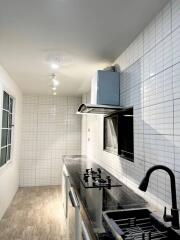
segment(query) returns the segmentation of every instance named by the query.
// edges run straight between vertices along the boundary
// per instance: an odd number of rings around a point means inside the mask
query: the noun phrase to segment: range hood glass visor
[[[105,115],[110,114],[119,110],[122,110],[123,108],[119,106],[104,105],[100,105],[86,104],[81,104],[79,108],[77,113],[80,114],[103,114]]]

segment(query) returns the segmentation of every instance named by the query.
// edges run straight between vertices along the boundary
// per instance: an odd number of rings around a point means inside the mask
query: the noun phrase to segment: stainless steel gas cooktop
[[[86,169],[83,175],[79,177],[82,183],[85,188],[96,188],[100,189],[104,188],[111,189],[112,187],[116,187],[123,186],[117,181],[112,180],[111,176],[106,174],[101,168],[94,169],[90,168],[92,169]]]

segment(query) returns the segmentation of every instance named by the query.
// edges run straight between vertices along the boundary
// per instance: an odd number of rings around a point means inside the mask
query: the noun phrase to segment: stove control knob
[[[112,177],[108,176],[106,178],[108,182],[108,184],[111,184],[111,178]]]
[[[86,169],[86,172],[88,175],[91,169]]]
[[[89,175],[88,174],[84,174],[84,180],[87,184],[89,177]]]

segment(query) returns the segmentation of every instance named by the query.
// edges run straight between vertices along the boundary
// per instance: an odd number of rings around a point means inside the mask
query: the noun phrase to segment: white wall
[[[80,154],[81,144],[81,117],[76,114],[78,107],[81,103],[81,98],[77,97],[44,96],[23,96],[23,126],[22,147],[22,151],[20,169],[20,186],[56,185],[61,184],[62,155],[69,154]]]
[[[8,75],[6,71],[0,66],[0,110],[1,108],[0,115],[0,126],[2,123],[2,114],[3,94],[3,90],[5,90],[15,98],[15,123],[14,142],[12,156],[12,161],[5,165],[0,168],[0,220],[10,203],[13,197],[17,190],[19,182],[19,178],[18,167],[19,164],[20,146],[21,124],[22,97],[21,92],[17,86],[14,82]]]
[[[121,106],[134,106],[134,143],[135,159],[134,163],[125,160],[112,154],[103,151],[103,118],[96,116],[83,117],[83,127],[82,134],[83,154],[88,153],[86,154],[95,160],[121,180],[136,190],[139,183],[148,168],[156,164],[162,164],[171,168],[174,172],[176,176],[177,188],[178,206],[180,207],[180,113],[180,0],[172,0],[153,20],[135,40],[115,62],[120,66],[121,72],[120,86]],[[144,194],[150,200],[163,207],[166,204],[170,204],[171,200],[169,178],[164,172],[158,171],[153,174],[148,188],[148,192]],[[87,100],[87,96],[82,100]]]

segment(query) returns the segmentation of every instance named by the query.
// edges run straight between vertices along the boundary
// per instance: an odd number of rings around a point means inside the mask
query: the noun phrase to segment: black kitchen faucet
[[[152,167],[147,171],[147,172],[145,176],[141,182],[139,186],[139,189],[145,192],[147,189],[149,181],[150,175],[156,170],[160,169],[165,171],[169,174],[171,182],[171,188],[172,202],[171,215],[167,215],[166,212],[166,208],[165,206],[164,213],[164,221],[167,222],[171,222],[174,229],[178,229],[180,228],[179,223],[179,212],[177,208],[176,190],[176,185],[174,173],[173,174],[172,170],[165,166],[161,165],[156,165]]]

